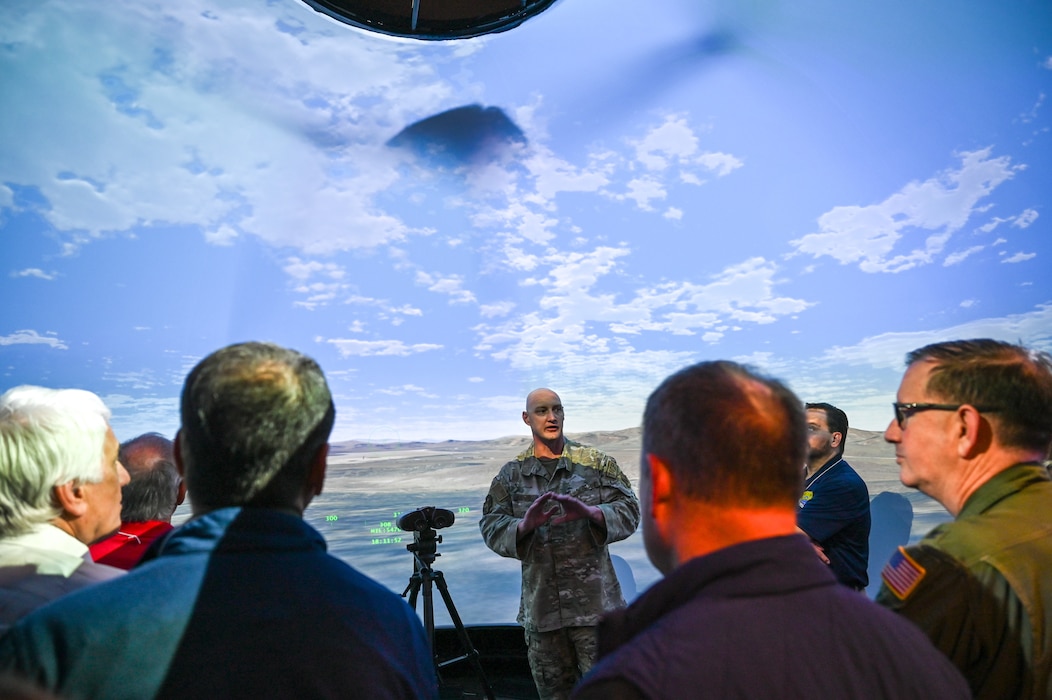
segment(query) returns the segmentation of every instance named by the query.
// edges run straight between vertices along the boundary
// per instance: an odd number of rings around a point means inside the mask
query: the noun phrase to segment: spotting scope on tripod
[[[443,539],[435,531],[453,525],[455,518],[453,511],[427,506],[401,515],[396,521],[398,528],[414,533],[414,542],[407,545],[406,549],[414,555],[414,570],[407,587],[401,597],[408,597],[408,603],[415,611],[418,594],[423,590],[424,610],[424,624],[436,669],[441,681],[441,669],[458,662],[466,660],[472,664],[487,698],[496,700],[483,668],[478,651],[474,648],[450,595],[443,573],[431,567],[438,555],[437,546]],[[432,583],[438,588],[461,642],[462,654],[446,660],[440,660],[435,650],[435,634],[433,592]]]

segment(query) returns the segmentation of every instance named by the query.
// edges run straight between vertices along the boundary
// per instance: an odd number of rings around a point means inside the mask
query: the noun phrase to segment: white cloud
[[[649,170],[665,170],[669,165],[669,160],[681,161],[686,159],[698,150],[698,139],[683,117],[675,115],[669,115],[664,123],[652,129],[639,141],[634,143],[637,160]]]
[[[484,304],[480,305],[480,315],[485,318],[490,318],[508,315],[516,306],[515,302],[507,301],[503,301],[490,304]]]
[[[425,287],[430,291],[448,296],[452,304],[472,303],[476,301],[475,294],[463,288],[464,279],[457,275],[450,275],[444,277],[421,271],[416,272],[416,283]]]
[[[149,432],[158,432],[173,439],[179,427],[179,396],[161,397],[152,397],[139,395],[132,397],[125,394],[109,394],[100,396],[112,412],[110,423],[117,437],[122,441]]]
[[[865,365],[875,368],[903,370],[905,356],[907,352],[932,343],[957,339],[980,338],[993,338],[1045,350],[1052,350],[1052,304],[1038,305],[1034,311],[997,318],[979,319],[941,329],[911,332],[890,332],[868,337],[853,346],[838,346],[830,349],[821,357],[821,362],[851,365]]]
[[[438,395],[428,392],[424,389],[416,385],[408,384],[399,386],[377,389],[377,393],[392,396],[402,396],[408,394],[413,394],[425,398],[431,399],[438,398]]]
[[[213,229],[209,229],[205,231],[205,240],[213,245],[222,246],[228,246],[232,245],[240,235],[238,231],[229,225],[222,224]]]
[[[358,356],[406,356],[441,349],[442,345],[424,343],[408,344],[398,340],[388,340],[370,341],[351,339],[330,338],[323,341],[334,346],[343,357]]]
[[[283,269],[290,277],[299,280],[306,280],[315,275],[321,275],[336,280],[345,278],[346,270],[338,264],[304,260],[297,257],[289,257]]]
[[[48,332],[43,335],[34,330],[19,330],[7,336],[0,336],[0,346],[4,346],[30,344],[40,344],[49,346],[55,349],[67,350],[68,346],[65,342],[59,339],[55,333]]]
[[[304,260],[297,257],[289,257],[283,269],[286,274],[298,283],[292,286],[292,291],[298,294],[305,295],[305,299],[295,301],[293,305],[311,310],[329,304],[347,289],[348,285],[342,282],[346,275],[346,271],[341,265],[310,260]],[[329,281],[307,281],[314,277],[321,277]]]
[[[683,216],[683,212],[681,209],[674,207],[669,207],[662,216],[667,219],[677,221],[682,220]]]
[[[1028,228],[1040,216],[1036,210],[1028,208],[1018,215],[1012,222],[1012,226],[1022,229]]]
[[[652,211],[651,200],[662,200],[666,198],[667,192],[663,184],[658,180],[652,177],[645,177],[632,179],[627,184],[627,191],[616,198],[621,199],[629,199],[635,201],[637,206],[644,211]]]
[[[609,356],[634,357],[639,355],[627,338],[650,332],[690,335],[701,333],[704,342],[716,342],[740,324],[765,324],[809,308],[810,302],[774,294],[776,265],[759,257],[728,267],[704,285],[693,282],[671,282],[619,296],[595,290],[602,278],[618,271],[619,260],[630,253],[626,248],[601,247],[587,253],[561,253],[542,259],[548,273],[525,282],[542,288],[538,309],[512,317],[502,324],[476,326],[479,337],[475,350],[521,369],[543,366],[557,356],[582,359],[601,355],[605,364]],[[603,328],[616,335],[606,337]]]
[[[715,152],[707,152],[700,155],[697,159],[698,163],[708,170],[715,171],[718,177],[726,176],[735,170],[744,166],[744,162],[740,159],[730,154]]]
[[[155,389],[159,386],[170,385],[171,381],[165,378],[159,377],[157,372],[151,369],[143,369],[131,371],[108,371],[103,374],[103,378],[128,389],[143,391]]]
[[[726,321],[734,321],[763,324],[774,322],[778,317],[798,313],[813,305],[805,300],[775,296],[774,290],[777,268],[774,263],[758,257],[730,266],[713,277],[712,281],[706,284],[691,282],[675,282],[637,291],[633,305],[644,312],[639,320],[614,324],[611,329],[624,333],[637,333],[643,330],[689,335],[702,328],[711,333]]]
[[[377,317],[381,320],[389,321],[394,325],[401,325],[405,317],[421,317],[423,314],[422,310],[409,304],[395,305],[388,300],[356,295],[346,298],[343,303],[356,306],[375,307],[381,310]]]
[[[899,272],[932,262],[943,249],[951,235],[965,224],[980,202],[999,185],[1012,177],[1023,166],[1012,166],[1009,156],[992,157],[989,148],[960,154],[961,167],[920,183],[910,183],[880,204],[863,206],[838,206],[819,217],[820,231],[789,242],[799,251],[817,257],[830,256],[842,264],[856,264],[864,272]],[[899,242],[908,236],[910,240],[923,239],[922,245],[903,252],[895,252]]]
[[[976,229],[983,233],[988,233],[994,231],[1001,223],[1008,223],[1012,226],[1017,228],[1024,229],[1028,228],[1039,216],[1039,212],[1029,207],[1018,215],[1005,218],[998,217],[994,217],[988,222]]]
[[[547,202],[560,192],[596,192],[609,183],[609,173],[612,166],[601,157],[593,156],[585,167],[578,167],[556,156],[544,144],[535,144],[522,162],[529,175],[533,178],[535,195],[543,202]]]
[[[31,277],[48,281],[51,281],[56,279],[58,275],[54,272],[48,273],[38,268],[27,268],[22,270],[12,272],[10,277],[17,278],[22,278]]]
[[[943,262],[944,268],[958,264],[970,256],[983,250],[984,246],[973,246],[961,251],[959,251],[949,254]]]
[[[1036,257],[1037,253],[1028,253],[1018,252],[1001,260],[1002,263],[1018,263],[1030,260]]]
[[[374,203],[399,178],[397,156],[379,144],[411,118],[447,100],[451,88],[436,77],[435,65],[456,52],[436,46],[431,61],[402,60],[414,47],[364,35],[351,42],[326,19],[299,4],[262,14],[254,4],[186,2],[176,5],[158,2],[90,7],[61,2],[36,8],[36,22],[3,22],[4,74],[17,81],[18,99],[5,104],[4,128],[21,138],[7,141],[0,180],[38,188],[49,204],[43,214],[73,249],[103,234],[161,222],[197,226],[212,244],[228,245],[241,235],[256,235],[268,243],[320,254],[376,246],[427,231],[410,228]],[[400,94],[381,111],[368,108],[377,94]]]

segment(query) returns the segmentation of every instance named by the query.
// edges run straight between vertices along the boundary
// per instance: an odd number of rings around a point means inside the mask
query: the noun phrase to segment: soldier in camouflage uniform
[[[498,554],[522,560],[522,593],[517,620],[525,629],[530,665],[541,699],[568,698],[574,684],[590,669],[596,657],[595,628],[602,613],[626,605],[606,545],[629,537],[639,524],[640,506],[629,482],[613,458],[599,451],[565,439],[562,432],[564,413],[558,394],[546,388],[530,392],[522,420],[532,428],[533,445],[502,468],[492,483],[484,505],[480,528],[486,544]]]

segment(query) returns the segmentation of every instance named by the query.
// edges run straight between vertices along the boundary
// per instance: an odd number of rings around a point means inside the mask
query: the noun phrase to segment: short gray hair
[[[77,389],[53,389],[26,385],[10,389],[0,397],[0,537],[14,536],[28,531],[35,525],[48,522],[62,513],[54,498],[53,487],[70,482],[98,483],[104,476],[102,456],[111,413],[99,397],[91,392]]]
[[[312,359],[293,350],[267,343],[249,342],[224,347],[205,358],[189,373],[182,391],[180,448],[187,485],[195,511],[242,505],[281,507],[293,503],[305,484],[311,460],[327,441],[336,417],[331,395],[320,366]]]

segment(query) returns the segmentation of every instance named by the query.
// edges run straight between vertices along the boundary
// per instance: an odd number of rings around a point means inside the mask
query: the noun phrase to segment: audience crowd
[[[496,475],[483,506],[482,537],[497,554],[523,560],[521,623],[539,697],[616,700],[695,697],[1052,699],[1052,453],[1052,355],[1015,344],[978,338],[937,343],[909,352],[884,439],[894,447],[901,482],[939,502],[953,519],[894,552],[883,568],[875,601],[865,597],[871,520],[866,482],[844,460],[848,415],[829,402],[804,403],[780,381],[730,361],[702,362],[665,378],[645,404],[638,496],[612,457],[563,437],[563,402],[550,388],[530,392],[522,417],[534,441]],[[184,380],[175,439],[151,432],[119,444],[102,399],[86,390],[18,386],[0,395],[0,696],[52,698],[439,698],[439,663],[419,617],[404,599],[327,552],[324,537],[302,519],[304,511],[324,487],[335,406],[322,369],[309,357],[270,343],[247,342],[221,348],[198,363]],[[647,555],[664,578],[626,605],[606,547],[640,527]],[[170,520],[186,497],[193,515],[178,528]]]

